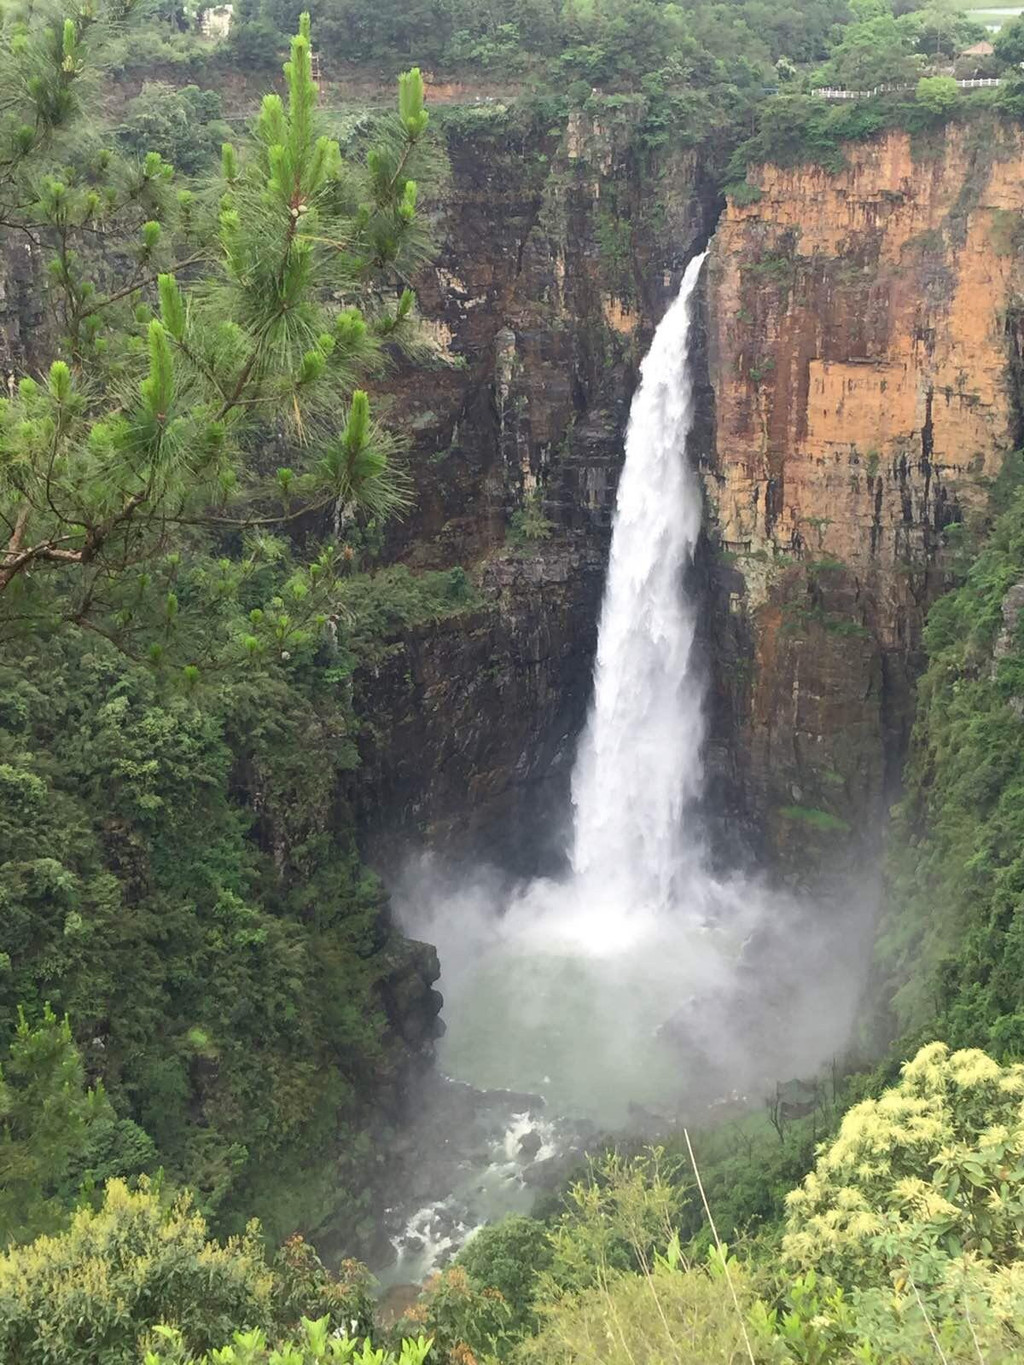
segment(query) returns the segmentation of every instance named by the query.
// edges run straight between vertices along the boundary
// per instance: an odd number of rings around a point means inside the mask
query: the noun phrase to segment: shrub
[[[23,1010],[19,1010],[18,1023],[0,1074],[0,1244],[25,1240],[61,1228],[83,1191],[113,1175],[135,1175],[157,1165],[151,1139],[129,1119],[118,1119],[101,1085],[87,1090],[83,1064],[66,1018],[59,1021],[47,1004],[39,1024],[31,1026]]]
[[[520,1332],[537,1324],[533,1308],[538,1274],[550,1266],[553,1254],[547,1227],[535,1218],[514,1216],[480,1230],[459,1255],[457,1264],[464,1269],[471,1282],[482,1289],[491,1287],[500,1293],[509,1311],[506,1327],[509,1332]]]
[[[179,89],[163,82],[145,82],[141,91],[128,105],[124,123],[117,133],[123,145],[140,157],[151,151],[157,151],[179,171],[187,175],[194,175],[209,167],[214,156],[219,154],[221,144],[230,138],[230,126],[220,121],[221,101],[217,93],[189,85]]]
[[[508,538],[511,543],[518,546],[549,539],[555,524],[544,515],[542,501],[539,491],[535,490],[528,494],[523,507],[512,513]]]
[[[517,1363],[536,1362],[540,1365],[597,1365],[659,1365],[670,1360],[677,1365],[706,1365],[713,1361],[747,1360],[744,1338],[745,1317],[755,1305],[747,1275],[735,1260],[728,1261],[728,1272],[737,1295],[739,1312],[724,1277],[724,1260],[715,1252],[706,1267],[686,1269],[675,1248],[642,1275],[611,1271],[593,1287],[545,1306],[544,1325],[537,1336],[524,1342],[513,1357]]]
[[[787,1199],[789,1213],[783,1247],[785,1259],[796,1269],[826,1272],[846,1288],[879,1286],[912,1271],[918,1285],[927,1289],[947,1282],[951,1262],[968,1256],[978,1269],[1020,1260],[1024,1247],[1024,1064],[1002,1067],[980,1050],[952,1052],[938,1041],[923,1048],[903,1067],[901,1081],[878,1099],[866,1099],[848,1111],[833,1142],[821,1153],[814,1169]]]
[[[1024,498],[1014,489],[1020,478],[1020,460],[1010,456],[992,488],[991,511],[999,514],[963,585],[934,604],[924,631],[929,663],[918,685],[917,713],[905,778],[905,797],[897,810],[888,872],[891,891],[879,947],[879,989],[893,1004],[896,1026],[923,1042],[922,1031],[960,1047],[983,1047],[997,1057],[1020,1055],[1024,1017],[1024,936],[1020,909],[1024,892],[1024,803],[1021,779],[1024,743],[1018,700],[1024,693],[1024,641],[1011,616],[1003,620],[1008,591],[1024,578]]]
[[[510,1331],[511,1311],[499,1290],[489,1286],[482,1288],[473,1282],[463,1266],[455,1265],[427,1282],[424,1300],[407,1314],[405,1323],[422,1323],[434,1342],[438,1360],[457,1365],[468,1365],[480,1355],[505,1359],[518,1337]]]
[[[168,1200],[143,1176],[134,1192],[122,1180],[109,1181],[99,1209],[79,1208],[66,1232],[37,1239],[0,1257],[0,1361],[29,1365],[136,1365],[146,1345],[174,1351],[166,1359],[177,1360],[218,1347],[238,1331],[264,1333],[275,1340],[314,1316],[336,1333],[361,1336],[370,1330],[372,1314],[368,1272],[356,1262],[344,1262],[339,1279],[329,1274],[311,1246],[294,1236],[268,1262],[258,1224],[252,1222],[243,1236],[220,1243],[208,1237],[207,1224],[186,1193]],[[237,1362],[261,1361],[264,1356],[240,1354]]]
[[[118,1179],[109,1184],[100,1210],[79,1209],[65,1234],[44,1237],[0,1256],[0,1360],[29,1365],[137,1365],[141,1345],[159,1322],[178,1325],[188,1348],[202,1352],[224,1342],[239,1325],[267,1327],[273,1322],[273,1281],[255,1225],[243,1236],[222,1246],[209,1240],[205,1221],[184,1195],[168,1206],[146,1183],[135,1193]]]
[[[745,180],[726,187],[725,193],[736,207],[747,207],[758,203],[762,197],[762,190],[756,185]]]
[[[959,102],[959,90],[954,77],[940,75],[918,79],[915,94],[917,102],[936,115],[944,116],[951,112]]]
[[[422,1337],[403,1341],[398,1354],[385,1350],[375,1350],[369,1341],[329,1334],[330,1322],[326,1318],[313,1321],[303,1320],[299,1337],[283,1342],[269,1343],[265,1332],[259,1329],[234,1333],[231,1344],[199,1358],[189,1354],[179,1331],[165,1326],[157,1329],[159,1340],[156,1346],[145,1354],[145,1365],[321,1365],[404,1365],[423,1365],[431,1352],[431,1343]]]

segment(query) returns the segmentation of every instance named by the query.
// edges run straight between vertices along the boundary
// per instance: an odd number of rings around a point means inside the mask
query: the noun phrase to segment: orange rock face
[[[986,486],[1018,439],[1011,363],[1017,343],[1017,299],[1024,297],[1024,139],[1016,128],[987,119],[951,127],[924,146],[897,132],[847,150],[847,168],[835,176],[818,167],[762,167],[750,175],[762,196],[750,206],[729,205],[713,242],[708,279],[709,374],[716,406],[716,439],[704,474],[719,544],[732,565],[729,607],[753,634],[755,665],[751,679],[734,692],[733,705],[752,756],[747,779],[760,809],[824,810],[851,824],[885,796],[907,721],[909,689],[923,614],[943,583],[945,529],[986,506]],[[826,697],[841,681],[844,650],[850,657],[848,696]],[[876,734],[875,753],[857,754],[851,735]],[[774,836],[784,846],[788,817],[775,815]]]

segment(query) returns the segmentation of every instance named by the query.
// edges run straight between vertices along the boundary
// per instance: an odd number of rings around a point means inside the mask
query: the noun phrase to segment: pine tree
[[[81,1177],[92,1153],[114,1134],[116,1146],[123,1137],[102,1086],[87,1089],[82,1062],[66,1018],[59,1020],[47,1004],[40,1024],[31,1027],[23,1010],[6,1061],[0,1071],[0,1244],[27,1240],[61,1226],[81,1189]],[[124,1126],[142,1137],[140,1149],[143,1162],[152,1158],[152,1146],[132,1123]],[[100,1174],[118,1174],[116,1168]]]
[[[361,168],[344,163],[338,143],[321,132],[310,65],[310,20],[304,14],[285,69],[288,97],[266,96],[250,137],[238,148],[225,143],[219,178],[197,191],[174,192],[172,168],[153,152],[132,164],[99,149],[80,108],[98,52],[92,22],[76,17],[6,25],[1,36],[7,79],[29,93],[23,102],[36,121],[6,128],[10,173],[0,172],[0,217],[19,227],[17,200],[32,202],[22,226],[53,253],[48,268],[59,352],[38,379],[26,375],[0,409],[0,629],[5,635],[70,619],[160,663],[174,655],[193,668],[198,645],[181,626],[186,605],[206,623],[262,565],[282,557],[273,534],[300,520],[307,530],[319,515],[330,537],[244,629],[226,628],[229,650],[241,655],[284,646],[300,623],[318,620],[342,562],[337,539],[356,516],[381,519],[404,508],[409,490],[394,461],[396,441],[373,421],[364,384],[394,351],[418,345],[410,278],[429,246],[417,215],[418,177],[429,170],[423,81],[417,69],[400,78],[398,113],[387,122]],[[129,249],[135,261],[127,282],[106,293],[99,287],[114,249]],[[252,472],[266,446],[287,450],[291,464],[262,480]],[[235,553],[209,560],[218,535],[234,536]]]

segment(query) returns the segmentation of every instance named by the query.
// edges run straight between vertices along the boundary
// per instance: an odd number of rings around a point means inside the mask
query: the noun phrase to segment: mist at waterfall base
[[[684,586],[702,525],[701,490],[684,452],[694,413],[688,354],[692,302],[703,257],[688,266],[678,295],[656,331],[633,401],[618,492],[594,676],[594,698],[573,771],[569,870],[564,876],[511,886],[494,870],[446,867],[433,857],[415,859],[393,888],[396,908],[408,930],[438,946],[446,1031],[437,1060],[444,1074],[475,1086],[543,1095],[547,1112],[592,1121],[603,1129],[646,1129],[654,1118],[694,1121],[720,1100],[759,1101],[775,1081],[808,1074],[844,1045],[857,1000],[869,916],[860,905],[830,916],[748,878],[712,876],[693,808],[702,788],[702,685],[692,657],[698,606]]]

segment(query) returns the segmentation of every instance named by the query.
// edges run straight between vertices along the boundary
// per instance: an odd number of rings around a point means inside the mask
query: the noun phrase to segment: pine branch
[[[79,323],[128,296],[156,282],[160,274],[165,273],[165,270],[155,270],[144,276],[137,279],[83,311],[75,314],[76,323]],[[207,258],[205,252],[198,252],[174,265],[174,270],[182,270]]]

